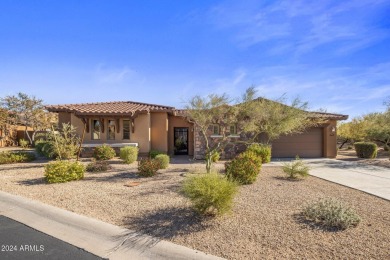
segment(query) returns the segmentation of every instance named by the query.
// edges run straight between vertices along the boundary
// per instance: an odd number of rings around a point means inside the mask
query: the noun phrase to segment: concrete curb
[[[138,233],[134,231],[117,226],[71,212],[36,201],[0,191],[0,214],[13,219],[35,229],[92,253],[100,257],[112,259],[199,259],[212,260],[221,258],[156,238]]]

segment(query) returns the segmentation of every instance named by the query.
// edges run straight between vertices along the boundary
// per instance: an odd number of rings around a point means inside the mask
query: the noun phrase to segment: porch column
[[[151,115],[149,110],[147,114],[148,130],[148,151],[151,151],[151,126],[152,128],[151,123]]]

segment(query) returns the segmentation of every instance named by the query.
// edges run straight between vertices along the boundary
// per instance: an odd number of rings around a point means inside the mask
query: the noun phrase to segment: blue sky
[[[256,86],[260,95],[270,98],[278,98],[285,93],[290,98],[298,97],[309,102],[311,110],[322,108],[330,112],[348,114],[352,117],[370,112],[384,110],[383,102],[390,93],[390,7],[389,0],[327,1],[163,1],[29,1],[1,0],[0,5],[0,97],[23,92],[42,98],[48,104],[128,100],[184,107],[185,101],[196,94],[227,93],[233,97],[240,96],[246,88],[252,85]]]

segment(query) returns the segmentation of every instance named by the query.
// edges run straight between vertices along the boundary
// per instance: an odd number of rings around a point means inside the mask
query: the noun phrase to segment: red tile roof
[[[133,115],[137,112],[168,112],[173,111],[174,107],[136,102],[128,101],[121,101],[117,102],[104,102],[94,103],[72,104],[54,105],[50,105],[46,106],[46,109],[51,112],[72,112],[78,115]]]

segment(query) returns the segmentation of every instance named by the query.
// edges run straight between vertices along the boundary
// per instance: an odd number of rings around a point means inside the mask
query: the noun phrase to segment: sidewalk
[[[116,259],[201,259],[209,260],[221,258],[155,238],[107,223],[71,212],[35,201],[0,191],[0,214],[15,220],[35,229],[49,235],[103,258]]]

